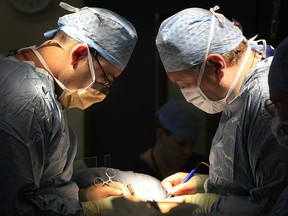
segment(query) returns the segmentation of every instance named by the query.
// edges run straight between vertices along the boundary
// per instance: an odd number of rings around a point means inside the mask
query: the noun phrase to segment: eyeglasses
[[[104,76],[107,81],[105,84],[102,84],[95,82],[93,85],[94,88],[99,89],[100,86],[101,93],[102,92],[108,94],[108,93],[110,90],[111,85],[115,82],[114,81],[110,81],[108,77],[100,63],[97,57],[98,53],[95,49],[89,48],[91,49],[89,49],[91,53],[97,62]]]

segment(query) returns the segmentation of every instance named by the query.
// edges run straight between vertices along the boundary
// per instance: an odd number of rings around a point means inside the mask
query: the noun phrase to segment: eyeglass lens
[[[95,49],[90,48],[90,51],[94,57],[98,64],[104,76],[107,81],[108,82],[103,85],[109,87],[112,85],[112,81],[110,81],[102,66],[99,61],[97,57],[98,53]]]

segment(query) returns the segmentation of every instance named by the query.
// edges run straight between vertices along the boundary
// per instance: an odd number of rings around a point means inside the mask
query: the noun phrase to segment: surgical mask
[[[230,95],[234,89],[247,62],[251,51],[251,47],[248,44],[248,48],[244,58],[236,75],[231,86],[230,87],[226,95],[223,99],[217,101],[213,101],[208,98],[203,92],[200,88],[200,84],[205,70],[206,61],[210,47],[211,42],[213,37],[215,24],[215,16],[219,17],[218,16],[216,12],[212,12],[213,14],[211,22],[211,29],[209,34],[207,48],[205,53],[204,60],[201,66],[200,72],[197,81],[196,88],[184,88],[180,90],[187,101],[193,104],[200,109],[207,113],[214,114],[223,111],[227,103],[227,99]]]
[[[288,134],[286,133],[285,132],[283,128],[288,128],[288,120],[282,120],[277,116],[273,118],[271,126],[271,130],[273,134],[276,138],[277,142],[288,151]]]
[[[92,88],[78,89],[73,91],[66,88],[62,93],[59,98],[58,98],[63,107],[68,108],[73,108],[73,107],[82,109],[83,110],[87,108],[93,104],[96,103],[103,101],[105,98],[107,96],[100,91]]]

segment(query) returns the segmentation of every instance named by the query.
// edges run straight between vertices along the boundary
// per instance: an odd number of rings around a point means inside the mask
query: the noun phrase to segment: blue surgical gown
[[[58,103],[53,89],[54,85],[50,76],[46,73],[39,71],[32,65],[25,62],[17,61],[13,56],[7,57],[0,55],[0,168],[0,215],[6,216],[21,215],[83,215],[81,204],[78,199],[78,188],[76,184],[70,180],[73,172],[73,163],[76,152],[77,146],[76,138],[68,126],[64,111]]]
[[[269,98],[269,89],[267,80],[270,65],[273,57],[269,58],[258,63],[246,76],[243,82],[238,96],[229,103],[222,113],[217,130],[213,139],[209,157],[210,163],[208,186],[208,192],[216,193],[222,195],[213,204],[211,208],[211,215],[267,215],[283,189],[288,184],[288,159],[286,151],[279,145],[271,132],[271,121],[273,117],[269,114],[265,108],[265,100]]]

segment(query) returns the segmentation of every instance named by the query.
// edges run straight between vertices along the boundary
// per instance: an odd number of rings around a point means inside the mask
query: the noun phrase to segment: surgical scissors
[[[116,171],[112,168],[107,168],[106,172],[105,173],[108,178],[107,182],[106,180],[105,182],[104,179],[100,177],[98,177],[94,178],[94,184],[97,188],[99,186],[96,184],[102,183],[102,187],[106,185],[109,186],[109,182],[110,183],[117,189],[118,189],[114,182],[113,182],[112,178],[116,177]]]

